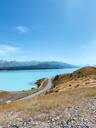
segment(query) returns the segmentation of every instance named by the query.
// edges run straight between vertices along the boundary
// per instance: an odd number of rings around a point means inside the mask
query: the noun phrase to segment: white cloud
[[[12,54],[13,53],[18,52],[16,51],[20,50],[20,48],[8,45],[0,45],[0,55]]]
[[[16,29],[19,33],[27,33],[29,30],[29,28],[25,26],[17,26]]]

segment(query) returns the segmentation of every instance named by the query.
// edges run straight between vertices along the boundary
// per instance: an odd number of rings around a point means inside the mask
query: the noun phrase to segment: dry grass
[[[12,94],[8,92],[2,91],[0,93],[0,98],[12,96]]]
[[[80,88],[72,89],[68,89],[62,92],[56,93],[55,92],[50,94],[45,95],[45,94],[35,97],[29,100],[27,100],[17,101],[10,104],[1,105],[0,107],[0,111],[23,111],[32,112],[30,113],[45,111],[56,108],[57,107],[61,108],[62,109],[67,106],[67,107],[70,106],[74,105],[79,104],[86,101],[91,97],[92,97],[96,96],[96,87],[91,87],[87,88]]]
[[[0,105],[3,104],[4,104],[8,101],[15,101],[19,99],[23,98],[27,96],[32,95],[32,94],[37,92],[41,90],[47,86],[47,81],[45,81],[42,86],[39,86],[38,88],[26,91],[22,91],[18,92],[20,91],[16,92],[7,92],[1,91],[0,94]],[[38,81],[42,83],[43,80]]]
[[[60,109],[60,114],[63,113],[64,117],[64,118],[69,119],[70,113],[78,110],[76,109],[77,107],[80,113],[80,117],[82,115],[86,117],[90,120],[95,114],[92,115],[92,113],[91,108],[92,110],[94,106],[89,106],[93,104],[90,104],[96,96],[96,77],[95,72],[92,67],[88,72],[87,69],[84,68],[77,71],[72,74],[63,75],[58,77],[57,76],[55,80],[53,80],[53,84],[55,84],[51,90],[46,93],[39,95],[29,100],[19,100],[8,104],[4,104],[0,105],[0,123],[7,124],[9,124],[10,120],[10,117],[12,122],[21,119],[25,120],[31,118],[29,117],[33,117],[37,119],[42,120],[41,117],[44,119],[49,117],[50,112],[55,112],[55,114],[59,112]],[[37,89],[33,89],[30,93],[41,90],[47,85],[47,81],[45,82],[44,82],[43,86],[41,86]],[[7,97],[11,95],[7,92],[4,92],[0,94],[1,97]],[[37,82],[40,82],[41,84],[42,80],[41,80]],[[45,118],[42,114],[46,115]],[[92,71],[92,75],[91,73]]]
[[[83,103],[88,101],[90,97],[92,97],[96,96],[96,83],[95,78],[96,78],[95,74],[96,70],[95,68],[93,72],[93,68],[90,69],[90,70],[87,68],[88,69],[83,69],[76,72],[75,73],[67,75],[59,76],[60,77],[54,80],[53,83],[55,82],[56,86],[55,87],[51,89],[51,91],[41,95],[39,95],[29,100],[15,101],[9,104],[0,105],[0,111],[20,111],[25,112],[25,111],[33,113],[36,112],[47,111],[51,109],[53,109],[59,107],[60,109],[64,109],[64,107],[68,107],[79,104]],[[47,84],[47,82],[45,82],[42,87],[39,88],[40,90],[44,88]],[[88,76],[84,75],[87,71],[88,74]],[[76,73],[77,74],[80,74],[76,76],[75,78]],[[83,77],[82,77],[81,73],[82,74],[83,73]],[[92,75],[91,73],[92,71]]]
[[[72,73],[68,74],[60,75],[58,77],[58,75],[54,78],[53,83],[53,88],[54,88],[59,85],[62,84],[69,82],[73,83],[72,82],[73,79],[73,81],[77,81],[78,84],[78,79],[81,79],[82,82],[83,79],[87,79],[94,78],[92,79],[96,80],[96,68],[94,67],[85,67],[83,68],[82,68]]]

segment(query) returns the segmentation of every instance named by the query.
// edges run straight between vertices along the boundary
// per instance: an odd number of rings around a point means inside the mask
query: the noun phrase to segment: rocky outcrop
[[[67,108],[66,108],[62,111],[59,109],[54,109],[54,111],[52,110],[46,113],[41,113],[33,117],[33,116],[28,117],[30,118],[24,119],[23,119],[19,117],[19,113],[15,113],[9,112],[11,113],[6,113],[7,117],[10,117],[10,121],[9,121],[8,125],[7,125],[3,127],[3,125],[1,128],[6,128],[4,127],[8,128],[34,128],[32,127],[37,128],[96,128],[96,97],[94,97],[94,98],[90,100],[89,105],[89,110],[87,114],[86,116],[86,114],[82,112],[82,107],[80,106],[74,106]]]

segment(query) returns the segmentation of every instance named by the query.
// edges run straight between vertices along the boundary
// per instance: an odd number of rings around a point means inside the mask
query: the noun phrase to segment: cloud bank
[[[13,53],[17,52],[19,49],[19,48],[9,45],[0,45],[0,55],[3,55]]]
[[[16,30],[20,33],[25,33],[29,32],[29,28],[25,26],[16,26]]]

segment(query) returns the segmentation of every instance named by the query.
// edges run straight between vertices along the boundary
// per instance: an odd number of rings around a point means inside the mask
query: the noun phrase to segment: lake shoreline
[[[41,91],[45,88],[47,87],[47,83],[43,83],[43,81],[47,78],[45,78],[37,80],[34,84],[38,85],[37,86],[37,88],[29,89],[31,90],[27,90],[23,91],[25,90],[19,91],[5,91],[1,90],[0,93],[0,104],[10,103],[11,102],[25,98],[32,95],[33,94],[34,94]]]
[[[76,127],[80,126],[80,128],[82,127],[95,128],[96,126],[95,116],[96,114],[95,112],[96,108],[96,68],[94,67],[87,67],[76,71],[72,73],[70,73],[54,76],[56,77],[52,79],[52,85],[50,89],[48,91],[34,97],[32,97],[32,93],[29,97],[25,96],[25,98],[20,97],[22,98],[20,100],[16,100],[12,102],[10,100],[0,105],[0,124],[1,126],[5,126],[10,128],[15,127],[21,128],[22,127],[32,127],[36,126],[36,128],[43,127],[49,128],[52,127],[67,127],[65,126],[72,127]],[[43,84],[44,89],[48,84],[47,82],[46,84],[46,79],[44,79],[43,82],[45,80],[45,84]],[[40,81],[37,83],[42,83],[42,80],[38,80]],[[18,98],[16,95],[11,97]],[[6,98],[8,94],[6,92]],[[21,96],[21,93],[20,95],[17,96]]]
[[[24,71],[26,70],[20,71],[21,70],[17,71],[6,71],[0,72],[0,90],[9,91],[21,91],[25,90],[23,91],[31,90],[31,88],[35,88],[37,87],[33,84],[40,79],[48,77],[52,77],[56,75],[68,73],[75,71],[78,68],[69,68],[67,69],[54,69],[38,70],[28,70]],[[7,82],[7,87],[6,85]],[[30,85],[31,82],[31,87]]]

